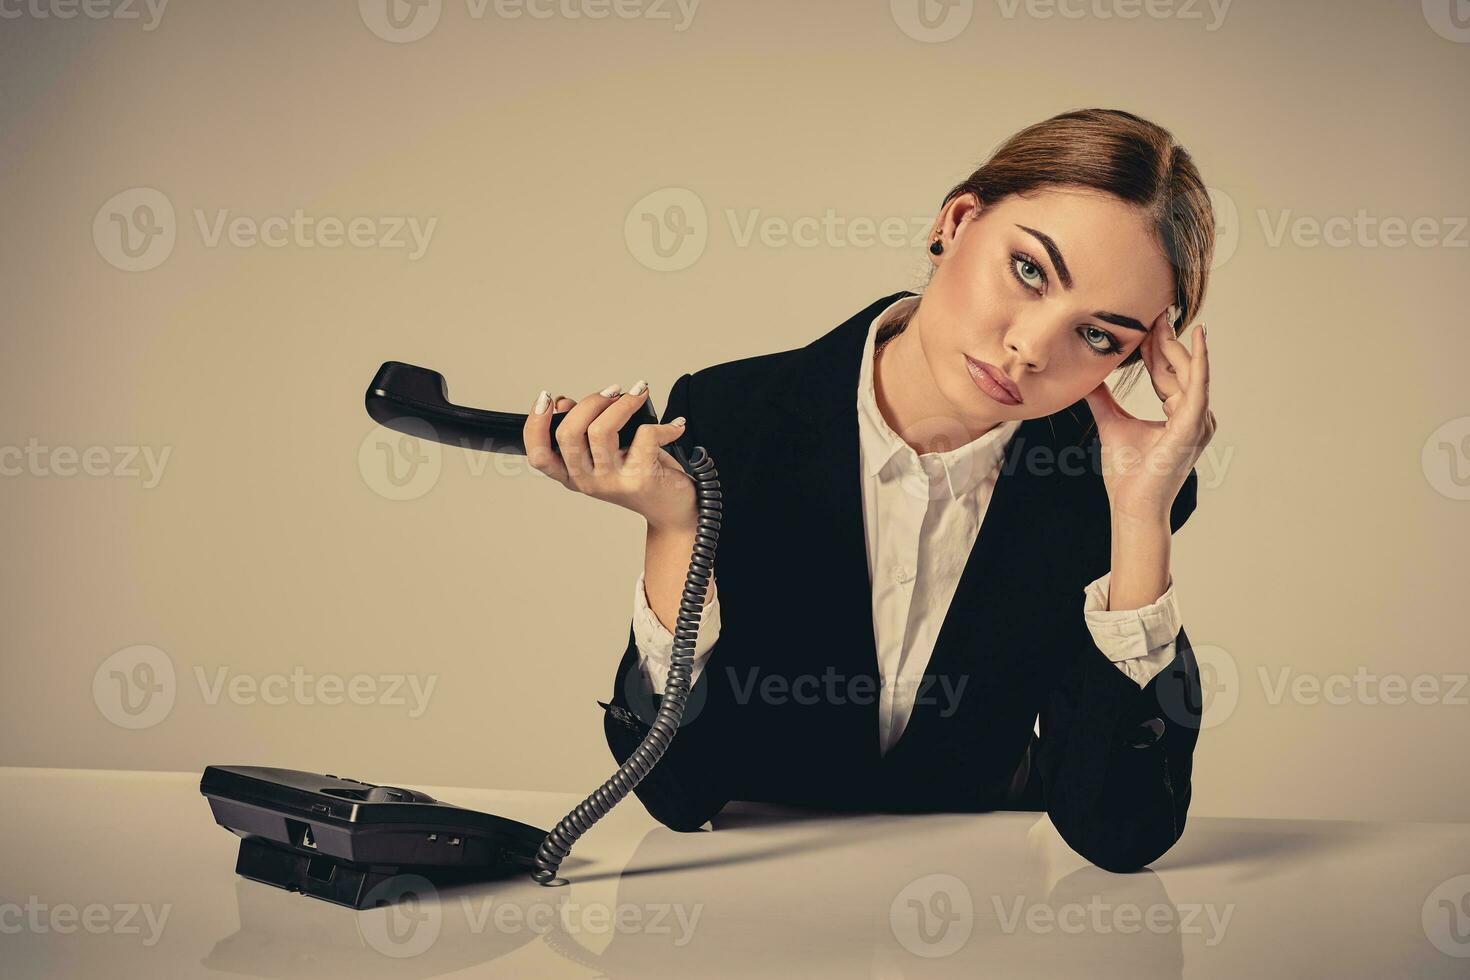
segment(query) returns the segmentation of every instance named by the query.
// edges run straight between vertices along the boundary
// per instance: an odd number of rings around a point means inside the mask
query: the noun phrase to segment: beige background
[[[908,4],[705,0],[687,23],[676,5],[629,3],[636,17],[515,19],[459,0],[425,7],[397,38],[373,3],[182,3],[130,21],[35,4],[0,22],[0,274],[6,313],[0,364],[5,616],[0,765],[201,770],[208,763],[278,764],[388,782],[588,791],[611,770],[597,709],[624,643],[642,548],[642,518],[566,491],[511,460],[437,449],[403,488],[389,481],[382,454],[403,448],[364,416],[361,395],[379,361],[395,358],[444,370],[456,402],[524,413],[542,385],[573,395],[648,378],[660,409],[677,374],[724,360],[803,345],[882,294],[918,284],[925,253],[911,241],[951,186],[1015,129],[1071,107],[1127,107],[1173,130],[1222,201],[1221,254],[1208,302],[1218,434],[1201,466],[1201,505],[1173,549],[1182,611],[1215,690],[1196,759],[1196,814],[1470,820],[1463,557],[1470,543],[1466,301],[1470,46],[1436,5],[1308,3],[1160,4],[1129,20],[1123,0],[1074,6],[958,4],[929,41]],[[267,247],[207,239],[221,209],[259,223],[272,215],[437,221],[424,254],[363,245]],[[826,215],[905,222],[904,241],[783,242],[775,231]],[[113,214],[131,221],[141,188],[153,188],[175,213],[130,272]],[[331,704],[274,685],[296,671],[356,689],[370,704]],[[662,269],[644,215],[695,229]],[[1277,690],[1282,673],[1327,682],[1343,704]],[[1422,703],[1381,704],[1386,674],[1419,681]],[[1419,243],[1383,244],[1385,218],[1419,225]],[[1311,228],[1360,215],[1337,245],[1312,240]],[[169,454],[156,486],[128,447]],[[420,712],[393,676],[435,684]],[[1161,418],[1146,382],[1128,404]],[[772,235],[742,238],[751,217],[774,222]],[[92,474],[64,475],[93,446]],[[117,677],[135,683],[129,715]]]

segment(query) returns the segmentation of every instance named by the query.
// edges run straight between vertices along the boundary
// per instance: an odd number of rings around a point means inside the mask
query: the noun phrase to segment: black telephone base
[[[515,820],[446,803],[418,791],[368,783],[346,777],[277,768],[210,765],[201,776],[200,791],[207,798],[216,822],[241,838],[236,867],[238,875],[323,900],[360,909],[391,903],[418,889],[522,875],[529,871],[546,832]]]
[[[281,846],[260,838],[241,839],[235,871],[242,877],[355,909],[366,909],[393,904],[415,893],[415,883],[426,882],[437,888],[466,883],[524,876],[524,870],[516,867],[484,868],[409,867],[362,864],[322,855],[306,855],[290,847]]]

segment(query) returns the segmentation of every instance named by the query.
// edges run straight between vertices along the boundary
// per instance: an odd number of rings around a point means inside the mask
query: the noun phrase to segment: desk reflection
[[[900,816],[821,814],[739,803],[723,814],[695,848],[688,836],[657,827],[632,840],[615,859],[588,863],[565,888],[544,888],[524,878],[438,887],[417,875],[401,875],[384,885],[382,908],[354,911],[241,878],[235,884],[239,929],[216,942],[201,964],[211,970],[282,978],[359,977],[426,978],[479,966],[475,973],[515,972],[507,959],[535,942],[572,976],[641,977],[783,973],[903,978],[982,973],[1152,977],[1183,976],[1183,933],[1211,922],[1175,905],[1157,874],[1113,875],[1078,862],[1043,817],[977,822],[973,815],[934,816],[920,823]]]

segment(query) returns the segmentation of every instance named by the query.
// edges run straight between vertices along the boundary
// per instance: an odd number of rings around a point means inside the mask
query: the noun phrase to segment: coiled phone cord
[[[672,657],[660,706],[649,731],[628,759],[601,786],[567,814],[542,841],[534,860],[533,880],[548,886],[566,884],[566,880],[557,877],[559,866],[580,837],[632,791],[651,772],[664,755],[681,722],[690,690],[694,650],[702,611],[711,576],[721,523],[722,503],[718,473],[703,446],[697,446],[689,458],[676,443],[670,450],[695,482],[697,513],[695,543],[677,616]]]

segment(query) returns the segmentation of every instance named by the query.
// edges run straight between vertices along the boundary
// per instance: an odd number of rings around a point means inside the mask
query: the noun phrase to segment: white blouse
[[[875,339],[880,327],[919,301],[917,296],[901,298],[877,316],[869,328],[856,396],[863,480],[862,491],[874,630],[881,684],[879,696],[880,747],[885,753],[898,741],[909,719],[941,627],[991,499],[1008,443],[1021,421],[1011,420],[952,450],[919,454],[892,430],[878,409],[873,379]],[[1107,610],[1110,571],[1084,587],[1082,615],[1099,650],[1142,687],[1173,659],[1181,621],[1171,577],[1164,593],[1150,605],[1131,610]],[[662,693],[675,638],[649,607],[642,572],[635,583],[633,631],[642,666],[655,692]],[[693,677],[697,680],[720,630],[719,601],[713,578],[696,639]]]

